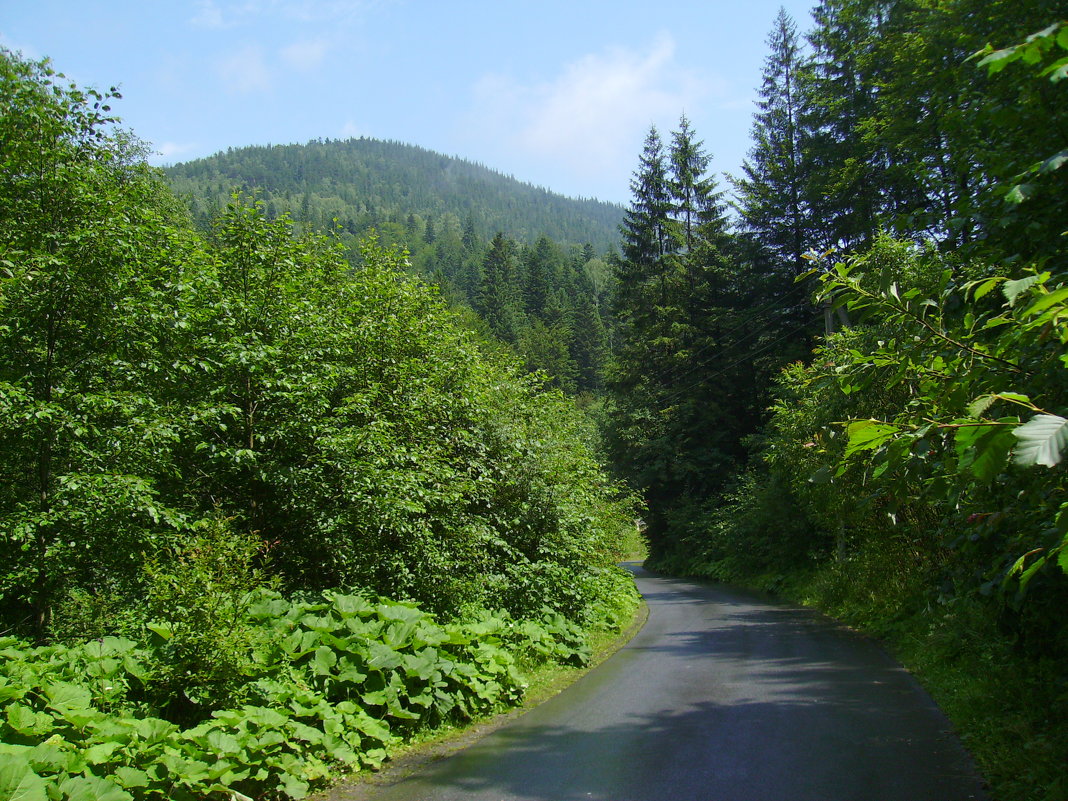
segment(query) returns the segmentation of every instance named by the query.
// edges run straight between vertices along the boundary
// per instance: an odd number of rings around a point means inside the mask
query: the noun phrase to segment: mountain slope
[[[497,230],[522,243],[532,243],[542,234],[559,243],[590,244],[599,252],[616,245],[623,207],[595,200],[566,198],[471,162],[402,143],[362,138],[358,139],[313,141],[303,145],[249,146],[164,169],[176,191],[187,197],[197,217],[205,220],[236,189],[261,189],[272,213],[287,213],[318,228],[335,220],[352,234],[390,224],[430,226],[430,231],[452,228],[469,230],[480,239],[489,239]]]

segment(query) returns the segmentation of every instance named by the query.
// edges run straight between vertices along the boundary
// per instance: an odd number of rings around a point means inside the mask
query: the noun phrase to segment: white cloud
[[[24,58],[31,60],[40,60],[42,57],[35,47],[26,44],[15,42],[2,33],[0,33],[0,46],[16,53],[21,53]]]
[[[353,121],[351,120],[347,120],[341,130],[341,136],[344,138],[357,138],[366,135],[364,130]]]
[[[270,73],[262,49],[254,45],[246,45],[235,53],[221,60],[217,66],[218,73],[223,83],[231,90],[242,93],[260,92],[267,91],[271,86]]]
[[[507,76],[485,75],[475,87],[476,114],[485,132],[540,160],[553,160],[578,174],[592,176],[617,171],[620,160],[629,161],[652,121],[673,125],[686,107],[695,107],[705,91],[705,82],[676,62],[674,41],[667,35],[659,35],[644,52],[617,47],[586,56],[564,67],[554,79],[526,86]]]
[[[167,163],[171,162],[177,157],[194,150],[198,146],[194,143],[185,143],[165,142],[157,146],[156,150],[160,161]]]
[[[197,4],[197,14],[191,19],[191,23],[196,27],[212,29],[219,29],[230,27],[233,23],[232,19],[228,20],[224,15],[223,10],[212,0],[201,0]]]
[[[191,20],[192,25],[212,29],[228,28],[243,24],[257,17],[273,17],[305,22],[329,22],[335,25],[346,23],[376,5],[380,5],[391,0],[199,0],[196,14]]]
[[[325,39],[320,38],[312,40],[303,40],[295,42],[282,49],[280,54],[284,62],[293,68],[301,72],[310,72],[321,66],[331,46]]]

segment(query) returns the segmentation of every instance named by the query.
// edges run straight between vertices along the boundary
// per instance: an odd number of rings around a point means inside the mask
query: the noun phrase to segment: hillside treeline
[[[603,474],[594,455],[594,433],[566,398],[470,332],[429,286],[409,274],[401,254],[368,238],[355,265],[338,239],[300,230],[286,217],[270,219],[262,200],[235,197],[201,233],[159,173],[145,165],[145,147],[115,124],[110,105],[118,93],[79,89],[49,67],[2,50],[0,61],[0,649],[0,798],[100,798],[299,797],[336,770],[380,763],[386,746],[424,726],[469,717],[522,697],[522,669],[546,661],[582,662],[586,630],[617,625],[634,606],[633,583],[616,565],[636,514],[633,498]]]
[[[498,174],[482,166],[409,145],[363,139],[243,148],[168,168],[165,173],[177,193],[186,200],[197,226],[205,230],[235,191],[255,192],[269,220],[286,215],[302,230],[328,232],[342,242],[351,261],[360,262],[360,241],[373,232],[383,244],[405,250],[412,272],[436,284],[452,305],[470,311],[468,321],[491,340],[505,343],[533,371],[545,371],[553,384],[571,394],[600,392],[612,321],[606,303],[609,273],[604,256],[615,247],[622,208],[598,201],[566,198]]]
[[[1000,798],[1063,798],[1068,779],[1064,772],[1068,577],[1068,514],[1064,469],[1068,441],[1068,275],[1065,255],[1067,148],[1063,79],[1068,73],[1068,8],[1044,2],[823,0],[806,35],[781,11],[771,30],[748,158],[733,184],[735,221],[724,224],[725,198],[710,178],[708,159],[685,118],[668,139],[651,130],[635,174],[615,297],[621,340],[608,375],[610,432],[616,464],[647,500],[652,564],[668,571],[745,581],[806,600],[886,637],[922,673],[965,735]]]

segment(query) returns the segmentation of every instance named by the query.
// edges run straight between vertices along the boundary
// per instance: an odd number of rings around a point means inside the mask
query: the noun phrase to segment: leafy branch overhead
[[[1029,478],[1019,473],[1014,479],[1037,488],[1060,486],[1068,450],[1068,413],[1063,392],[1068,378],[1068,275],[1034,271],[1015,280],[997,276],[961,282],[936,253],[884,239],[868,254],[813,272],[820,280],[819,298],[848,309],[852,317],[872,330],[867,348],[833,348],[834,384],[843,392],[901,389],[908,401],[889,418],[852,421],[846,424],[847,441],[836,469],[837,476],[859,467],[899,503],[910,497],[960,499],[983,485],[1010,480],[1005,476],[1027,468],[1053,471]],[[1036,529],[1019,536],[1028,557],[1007,572],[1012,575],[1063,555],[1068,547],[1068,505],[1059,505]],[[1034,572],[1021,575],[1021,588]]]

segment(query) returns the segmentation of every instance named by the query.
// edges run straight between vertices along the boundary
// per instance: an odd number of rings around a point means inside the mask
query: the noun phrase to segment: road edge
[[[437,730],[426,740],[401,746],[379,770],[371,772],[366,770],[340,777],[332,787],[309,797],[308,801],[365,801],[376,788],[392,786],[404,780],[425,766],[445,758],[472,745],[554,697],[597,668],[626,645],[641,631],[649,617],[649,609],[645,600],[641,599],[629,624],[617,635],[595,646],[590,662],[585,667],[546,667],[555,674],[549,681],[538,682],[539,674],[534,675],[536,689],[526,695],[521,705],[460,727],[453,727]]]

